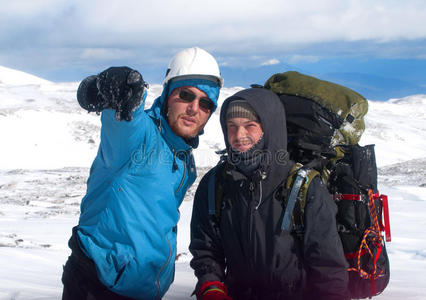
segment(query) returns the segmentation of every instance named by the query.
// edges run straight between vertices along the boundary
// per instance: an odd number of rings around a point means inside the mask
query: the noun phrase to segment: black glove
[[[132,120],[131,112],[137,108],[141,104],[144,91],[148,86],[144,81],[141,74],[137,71],[127,67],[110,67],[96,76],[90,76],[83,80],[79,87],[77,94],[77,98],[81,106],[90,112],[94,111],[98,113],[107,108],[116,110],[116,119],[119,121],[124,120],[128,121]]]
[[[81,107],[89,112],[95,112],[100,113],[104,109],[108,107],[108,103],[104,101],[102,97],[98,94],[98,90],[96,84],[97,77],[95,74],[84,79],[80,84],[77,91],[77,99]]]

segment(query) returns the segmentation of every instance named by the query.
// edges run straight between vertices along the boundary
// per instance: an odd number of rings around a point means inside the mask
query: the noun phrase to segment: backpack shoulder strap
[[[320,173],[314,169],[304,167],[301,163],[296,163],[291,170],[287,179],[286,184],[286,189],[291,191],[288,197],[284,214],[281,227],[282,230],[290,231],[291,227],[295,225],[295,223],[303,221],[304,210],[306,203],[307,192],[310,184],[315,177],[320,175]],[[299,220],[296,221],[294,215],[294,209],[298,201],[298,205],[300,213]],[[303,226],[303,223],[298,225]]]
[[[225,171],[224,162],[220,162],[216,167],[212,169],[211,173],[208,179],[208,212],[210,216],[215,217],[218,221],[220,218],[220,212],[221,204],[223,196],[223,186],[222,181],[220,177],[225,177]]]
[[[214,168],[211,173],[208,180],[208,211],[210,216],[215,215],[216,213],[216,206],[215,199],[216,195],[215,190],[215,185],[217,168]]]

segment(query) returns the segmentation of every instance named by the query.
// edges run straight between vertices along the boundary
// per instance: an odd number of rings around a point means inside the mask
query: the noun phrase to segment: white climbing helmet
[[[191,47],[183,50],[177,53],[172,59],[169,64],[167,72],[162,85],[166,85],[171,79],[175,80],[195,78],[203,78],[218,82],[219,86],[222,87],[224,81],[220,74],[218,63],[212,55],[206,51],[198,47]]]

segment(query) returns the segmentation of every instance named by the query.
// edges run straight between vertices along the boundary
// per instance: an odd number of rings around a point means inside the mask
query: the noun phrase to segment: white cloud
[[[1,58],[6,57],[18,62],[24,57],[37,57],[33,64],[49,61],[73,61],[77,64],[79,59],[128,59],[143,63],[155,61],[165,64],[173,53],[182,48],[197,45],[222,58],[218,61],[222,64],[234,65],[242,57],[260,56],[261,60],[252,60],[253,65],[277,63],[265,60],[270,57],[282,62],[295,53],[291,60],[312,62],[326,53],[332,55],[372,53],[393,53],[400,57],[408,54],[403,52],[408,47],[390,48],[389,43],[412,41],[426,41],[426,2],[422,0],[346,0],[302,0],[298,1],[288,0],[206,0],[201,2],[197,0],[165,0],[151,1],[129,0],[125,1],[85,0],[68,1],[64,0],[16,0],[0,7],[0,65],[6,65],[9,61]],[[423,45],[409,52],[409,57],[418,57],[426,52]],[[328,49],[317,47],[328,43],[341,46]],[[354,49],[350,43],[362,43],[370,45]],[[62,51],[54,51],[58,47]],[[58,56],[54,60],[51,55]]]
[[[281,62],[277,59],[273,58],[274,59],[270,59],[266,61],[261,64],[263,66],[267,66],[279,64]]]
[[[108,60],[120,58],[121,59],[129,58],[133,56],[134,55],[131,51],[123,49],[91,48],[87,48],[82,51],[81,58],[86,60],[90,59],[103,60]]]
[[[0,14],[3,15],[3,14],[16,17],[22,16],[27,17],[35,16],[41,14],[46,14],[46,12],[57,12],[61,11],[63,7],[67,6],[67,0],[34,0],[30,1],[26,0],[16,0],[14,1],[9,1],[6,6],[5,4],[0,6]]]
[[[151,44],[166,45],[192,42],[196,40],[204,44],[209,43],[223,47],[230,43],[244,42],[252,46],[257,42],[262,48],[269,44],[281,46],[288,44],[341,40],[353,41],[360,40],[385,40],[426,38],[426,4],[423,0],[401,1],[394,0],[356,1],[324,0],[320,4],[313,0],[295,1],[285,0],[258,0],[248,1],[236,0],[232,1],[218,0],[213,1],[181,0],[144,1],[132,0],[123,2],[96,0],[88,1],[78,0],[73,2],[59,1],[34,0],[29,2],[20,0],[11,2],[12,9],[0,9],[0,16],[7,21],[0,22],[4,24],[16,25],[21,22],[20,17],[25,16],[24,24],[44,22],[52,27],[43,29],[50,32],[60,31],[65,39],[72,27],[82,34],[76,39],[86,41],[87,34],[96,41],[105,41],[124,40],[138,44]],[[25,28],[18,27],[14,31],[25,35]]]

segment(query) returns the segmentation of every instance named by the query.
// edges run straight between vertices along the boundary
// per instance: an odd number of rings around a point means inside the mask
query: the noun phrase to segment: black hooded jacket
[[[279,99],[274,93],[259,87],[240,91],[226,100],[222,106],[220,119],[228,152],[230,148],[227,138],[226,119],[227,107],[231,101],[237,98],[247,100],[259,117],[264,133],[264,155],[258,168],[252,175],[248,177],[240,172],[229,161],[217,167],[217,179],[223,187],[222,206],[218,222],[208,214],[208,182],[212,172],[208,172],[202,179],[196,192],[191,223],[191,239],[190,250],[193,256],[191,264],[198,279],[197,288],[206,281],[221,281],[225,283],[233,300],[323,299],[347,299],[347,266],[336,227],[335,216],[337,209],[324,185],[318,177],[313,180],[308,189],[305,211],[305,232],[303,237],[296,237],[289,232],[281,230],[281,223],[285,208],[280,192],[294,163],[289,160],[287,153],[287,138],[284,108]]]

